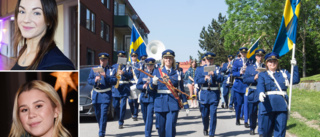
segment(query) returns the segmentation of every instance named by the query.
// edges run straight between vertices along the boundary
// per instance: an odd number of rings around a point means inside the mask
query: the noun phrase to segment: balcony
[[[131,33],[133,23],[130,17],[126,15],[120,15],[122,16],[116,15],[114,17],[114,27],[115,31],[117,31],[123,33],[125,35],[130,35]]]

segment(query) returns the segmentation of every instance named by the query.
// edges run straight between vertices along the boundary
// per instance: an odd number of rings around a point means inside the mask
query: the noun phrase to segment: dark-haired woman
[[[54,41],[54,35],[58,24],[57,13],[58,15],[56,0],[18,0],[15,11],[15,28],[16,28],[14,40],[14,47],[16,51],[21,47],[18,53],[19,53],[16,64],[13,66],[12,70],[71,70],[75,69],[73,63],[59,50]]]

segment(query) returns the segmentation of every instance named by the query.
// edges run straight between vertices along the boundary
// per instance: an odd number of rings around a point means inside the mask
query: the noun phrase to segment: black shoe
[[[226,105],[226,109],[228,109],[228,105]]]
[[[255,135],[255,134],[254,130],[250,130],[250,135]]]
[[[224,108],[224,104],[223,105],[222,103],[221,108]]]
[[[131,118],[134,120],[132,121],[138,121],[138,118],[136,117]]]
[[[123,129],[123,125],[119,125],[119,129]]]
[[[243,125],[245,125],[245,128],[250,128],[249,124],[247,122]]]
[[[236,125],[240,125],[240,120],[238,118],[236,121]]]
[[[208,131],[206,130],[203,131],[204,136],[208,136]]]

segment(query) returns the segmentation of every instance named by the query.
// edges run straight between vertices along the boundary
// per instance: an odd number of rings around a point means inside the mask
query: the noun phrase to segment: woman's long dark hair
[[[31,65],[28,66],[27,69],[37,69],[38,66],[44,56],[48,51],[56,46],[54,39],[55,31],[57,27],[58,23],[58,18],[57,5],[55,0],[40,0],[42,5],[44,20],[45,18],[45,23],[47,24],[47,28],[45,34],[40,40],[38,44],[39,48],[39,49],[34,60],[32,61]],[[20,4],[21,0],[18,0],[15,11],[15,25],[14,44],[15,53],[17,53],[18,45],[23,42],[23,46],[19,52],[19,55],[17,61],[18,61],[22,54],[26,49],[27,47],[26,43],[26,39],[21,35],[21,32],[18,26],[17,19]]]

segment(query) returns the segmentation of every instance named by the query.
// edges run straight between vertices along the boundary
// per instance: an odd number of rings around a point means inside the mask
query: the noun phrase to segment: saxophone
[[[119,73],[120,69],[121,71],[122,65],[123,64],[119,64],[118,67],[116,76],[117,80],[117,82],[115,86],[114,87],[118,89],[120,80],[121,79],[121,75]]]

